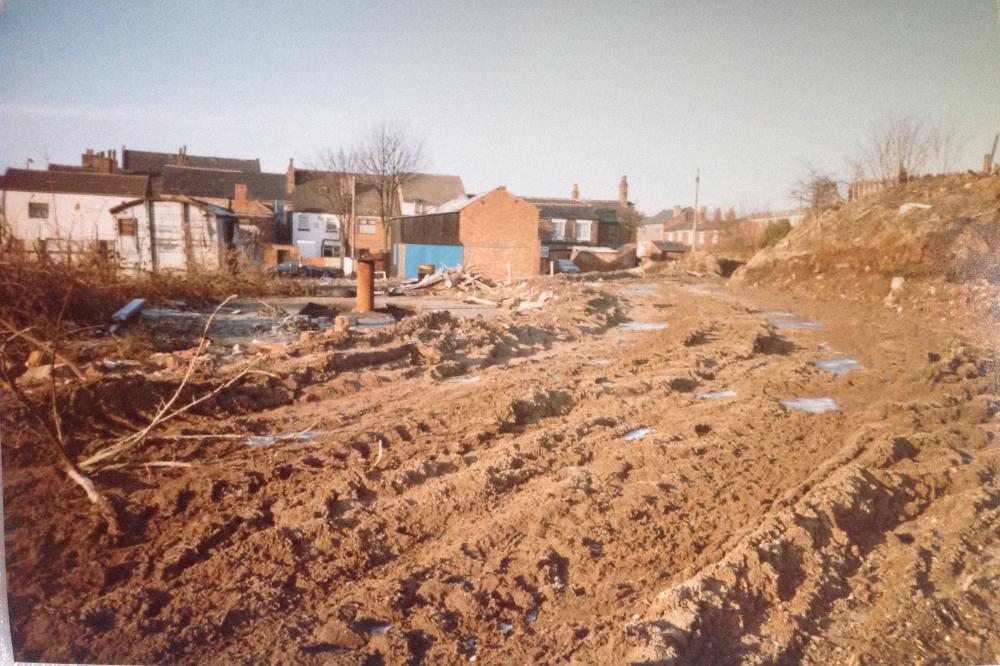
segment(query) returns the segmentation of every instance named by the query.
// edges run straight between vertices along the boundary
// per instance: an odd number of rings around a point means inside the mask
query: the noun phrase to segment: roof
[[[663,224],[669,224],[674,222],[673,211],[671,210],[663,210],[654,215],[644,219],[638,224],[641,226],[649,226]]]
[[[178,165],[178,154],[123,149],[121,159],[121,169],[150,174],[160,174],[167,165]],[[185,155],[187,167],[230,170],[248,173],[261,173],[259,159],[243,159],[209,156]]]
[[[523,199],[539,208],[539,218],[547,219],[594,220],[608,222],[618,222],[621,209],[617,201],[599,201],[575,202],[571,199],[557,200],[532,198]]]
[[[459,176],[417,173],[411,175],[403,180],[401,187],[402,196],[404,201],[411,202],[421,201],[431,206],[438,206],[455,199],[465,194],[465,188]]]
[[[340,188],[342,182],[349,174],[334,172],[306,172],[305,178],[299,179],[300,170],[296,170],[296,186],[291,196],[292,207],[295,211],[306,212],[333,212],[341,202],[335,188]],[[380,198],[374,186],[357,181],[354,204],[356,216],[381,216]],[[343,204],[349,204],[349,200],[344,200]]]
[[[355,202],[355,211],[357,215],[381,216],[381,207],[376,186],[363,174],[353,174],[346,172],[295,169],[295,189],[291,198],[295,210],[304,211],[325,211],[336,205],[335,197],[330,195],[329,187],[339,187],[343,179],[355,176],[357,192]],[[460,177],[456,176],[416,173],[405,178],[400,189],[404,201],[411,202],[420,201],[430,206],[438,206],[464,195],[465,191]]]
[[[109,213],[113,215],[138,205],[143,205],[150,201],[166,201],[190,204],[203,209],[212,214],[218,217],[239,217],[231,211],[209,203],[181,195],[163,195],[151,197],[150,199],[142,198],[124,202],[109,209]]]
[[[464,194],[447,201],[425,213],[429,215],[434,214],[439,214],[456,212],[462,210],[470,204],[484,196],[486,193],[478,194]]]
[[[657,249],[662,252],[686,252],[690,249],[686,244],[668,241],[651,241]]]
[[[286,174],[262,173],[249,173],[226,170],[183,167],[168,165],[163,167],[162,177],[155,179],[153,189],[156,194],[183,194],[197,196],[224,198],[233,198],[236,184],[246,184],[248,198],[262,200],[289,200],[286,190]]]
[[[150,179],[144,175],[102,174],[79,171],[49,171],[14,169],[8,169],[0,181],[0,189],[22,191],[71,193],[139,197],[144,197],[147,193]]]

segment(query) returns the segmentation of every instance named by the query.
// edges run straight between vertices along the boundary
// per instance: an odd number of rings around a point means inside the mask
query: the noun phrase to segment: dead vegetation
[[[899,292],[890,305],[956,313],[973,310],[982,315],[997,316],[990,308],[1000,277],[1000,177],[963,174],[917,180],[807,219],[774,247],[761,251],[733,276],[734,286],[772,286],[821,294],[831,298],[871,302],[885,299],[895,277]]]

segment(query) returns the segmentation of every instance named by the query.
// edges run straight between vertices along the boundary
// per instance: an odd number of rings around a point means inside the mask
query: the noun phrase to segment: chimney
[[[622,176],[619,187],[619,203],[621,207],[628,207],[628,185],[627,181],[626,176]]]
[[[286,173],[286,194],[291,195],[295,186],[295,170],[292,157],[290,158]]]
[[[240,211],[245,210],[248,206],[248,202],[247,185],[243,183],[236,183],[234,187],[234,194],[233,207],[234,211]]]
[[[188,164],[186,149],[186,146],[182,146],[179,150],[176,159],[176,166],[187,166]]]
[[[116,171],[117,165],[114,156],[113,151],[108,151],[107,155],[104,151],[96,152],[92,149],[87,149],[85,153],[81,157],[81,165],[85,168],[101,174],[110,174]]]
[[[713,215],[712,219],[713,223],[717,223],[717,224],[722,222],[722,213],[721,208],[717,208],[713,210]]]
[[[698,218],[701,223],[707,220],[707,206],[701,206],[698,214]]]
[[[574,202],[579,200],[579,191],[578,184],[573,183],[573,187],[571,193],[571,198]]]
[[[678,205],[674,205],[673,208],[673,216],[672,214],[673,219],[679,219],[683,216],[683,211],[682,207]]]

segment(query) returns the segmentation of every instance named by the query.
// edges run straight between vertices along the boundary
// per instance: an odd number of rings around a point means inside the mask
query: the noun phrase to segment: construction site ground
[[[854,302],[819,300],[775,290],[730,291],[724,280],[677,275],[591,279],[535,278],[527,289],[554,293],[536,309],[500,309],[490,320],[425,312],[378,330],[317,336],[258,360],[261,373],[156,430],[124,465],[96,472],[94,481],[115,505],[124,534],[114,537],[80,491],[48,461],[27,419],[4,420],[3,457],[7,582],[15,656],[21,660],[139,663],[399,664],[406,663],[980,663],[1000,661],[1000,502],[996,360],[989,329],[976,321]],[[184,366],[101,378],[88,398],[64,398],[78,460],[143,424],[178,384]],[[224,382],[234,362],[196,372],[192,395]],[[830,397],[840,409],[818,414],[782,406],[780,400]],[[848,356],[864,366],[837,376],[814,365],[817,360]],[[822,325],[793,328],[771,321],[795,319]],[[147,461],[187,463],[186,467],[143,465]]]

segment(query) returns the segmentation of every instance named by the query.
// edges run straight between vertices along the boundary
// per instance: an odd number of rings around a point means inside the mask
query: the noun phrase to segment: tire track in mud
[[[286,658],[297,663],[362,663],[374,657],[389,663],[457,663],[463,661],[620,663],[653,659],[790,661],[813,654],[826,617],[838,611],[892,535],[922,521],[938,494],[956,485],[940,474],[940,441],[964,450],[948,432],[980,377],[965,379],[974,360],[944,357],[909,387],[898,370],[887,385],[878,363],[837,379],[812,367],[823,332],[776,332],[759,309],[729,295],[693,294],[671,283],[628,297],[636,321],[669,321],[667,330],[628,332],[613,328],[533,345],[531,354],[486,362],[493,332],[456,367],[481,379],[466,385],[435,370],[455,357],[430,357],[436,375],[399,357],[371,371],[351,370],[309,381],[293,404],[271,407],[240,422],[257,432],[297,432],[312,422],[324,433],[313,440],[246,449],[238,443],[203,449],[205,475],[168,474],[128,497],[157,510],[146,521],[147,546],[91,556],[106,563],[100,590],[71,593],[86,599],[83,626],[64,619],[108,661],[232,661]],[[776,402],[791,395],[822,392],[835,396],[845,410],[818,416],[786,412]],[[942,586],[940,568],[916,555],[907,562],[922,586]],[[43,645],[40,623],[19,630],[18,644]],[[965,475],[994,470],[977,449]],[[627,443],[622,435],[638,425],[653,428],[649,436]],[[170,570],[162,580],[133,590],[140,575]],[[704,401],[697,392],[732,389],[736,397]],[[594,298],[612,301],[619,284],[605,284]],[[997,503],[987,495],[975,500],[994,513]],[[427,353],[418,339],[407,355]],[[115,568],[131,558],[135,570]]]

